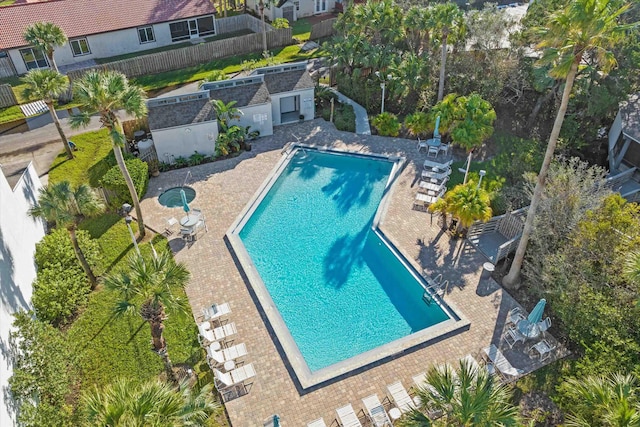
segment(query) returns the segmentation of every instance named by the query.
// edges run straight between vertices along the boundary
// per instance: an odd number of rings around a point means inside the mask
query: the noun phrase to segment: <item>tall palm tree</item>
[[[109,384],[102,389],[94,388],[82,396],[81,406],[84,414],[84,425],[89,426],[130,427],[163,426],[206,426],[210,415],[220,410],[220,404],[214,400],[211,384],[207,384],[196,394],[184,383],[177,389],[169,384],[156,381],[151,381],[141,384],[137,384],[128,379],[118,379],[113,383]]]
[[[445,193],[445,195],[435,203],[428,208],[433,212],[441,212],[443,215],[447,213],[452,215],[457,221],[457,233],[471,226],[476,221],[481,221],[485,222],[492,218],[492,210],[490,206],[490,196],[488,192],[480,187],[472,180],[467,183],[458,185],[451,190]]]
[[[445,426],[452,427],[491,426],[518,426],[517,408],[510,403],[511,393],[507,387],[498,383],[494,376],[490,375],[485,368],[475,368],[469,362],[463,360],[455,371],[450,365],[434,366],[427,372],[426,377],[427,386],[418,388],[416,395],[419,405],[400,419],[400,425],[406,427]],[[430,420],[430,414],[443,414],[435,421]]]
[[[211,102],[214,108],[217,120],[220,125],[221,129],[226,132],[228,130],[230,121],[239,119],[243,114],[241,110],[235,107],[236,101],[230,101],[229,103],[225,103],[221,100],[216,99],[212,99]]]
[[[42,50],[49,60],[49,64],[53,67],[55,71],[59,71],[56,63],[54,59],[54,51],[56,46],[62,46],[67,42],[67,38],[62,29],[54,23],[44,22],[37,22],[27,27],[23,35],[25,41],[30,45]]]
[[[589,376],[585,378],[570,378],[562,386],[571,400],[570,412],[567,416],[566,425],[578,427],[600,426],[621,427],[640,427],[640,395],[637,378],[632,374],[626,375],[615,373],[605,377],[599,376]]]
[[[145,237],[145,229],[138,195],[133,182],[126,166],[121,148],[126,141],[117,113],[118,109],[122,109],[127,113],[138,118],[143,117],[147,112],[145,92],[135,85],[130,85],[125,75],[121,73],[112,71],[101,71],[91,70],[73,83],[75,99],[84,105],[80,114],[72,115],[70,121],[72,128],[89,125],[91,114],[98,112],[102,125],[108,129],[112,141],[112,145],[116,161],[127,185],[136,213],[140,237]]]
[[[44,101],[48,108],[54,123],[62,141],[68,159],[73,159],[74,157],[65,134],[62,128],[54,106],[54,99],[66,91],[68,87],[67,79],[56,70],[46,69],[35,69],[28,72],[29,73],[21,79],[26,85],[21,95],[26,99],[33,100],[40,100]]]
[[[444,94],[444,85],[447,50],[447,43],[451,34],[462,34],[464,31],[464,14],[455,3],[451,2],[437,4],[433,8],[433,18],[436,25],[436,31],[440,34],[441,50],[441,59],[438,96],[437,100],[442,101]]]
[[[81,265],[91,284],[92,290],[96,286],[97,280],[78,243],[76,233],[79,223],[83,218],[96,216],[103,212],[105,208],[90,186],[82,184],[74,191],[69,182],[63,181],[42,187],[39,191],[38,203],[29,210],[29,215],[36,218],[41,218],[60,227],[64,227],[68,230],[75,253]]]
[[[266,32],[266,25],[265,20],[264,11],[266,4],[265,5],[265,0],[259,0],[258,4],[261,18],[262,26],[263,51],[263,53],[268,51]],[[267,4],[268,3],[272,0],[266,0]]]
[[[423,136],[428,132],[429,128],[429,118],[427,113],[418,111],[414,113],[407,115],[404,122],[404,126],[411,135],[416,136]]]
[[[616,0],[576,0],[570,2],[566,7],[551,16],[546,27],[539,30],[543,40],[538,46],[546,49],[543,56],[539,61],[540,65],[551,65],[550,74],[555,79],[566,79],[562,98],[550,136],[545,154],[528,211],[522,235],[509,272],[503,279],[504,286],[513,286],[518,282],[527,246],[533,227],[535,214],[542,197],[546,176],[552,160],[567,108],[569,99],[579,67],[583,60],[588,59],[592,67],[599,67],[602,73],[608,73],[617,63],[610,49],[622,40],[626,32],[633,25],[619,25],[618,18],[631,7],[628,3],[619,8]]]
[[[169,252],[165,251],[159,256],[150,260],[144,258],[136,254],[131,255],[128,259],[128,268],[120,272],[110,275],[104,279],[104,285],[108,289],[119,293],[121,300],[116,304],[115,313],[119,315],[132,314],[137,310],[140,317],[150,325],[153,350],[162,357],[167,376],[174,384],[178,382],[169,356],[166,342],[163,336],[164,321],[167,317],[165,310],[184,312],[187,308],[187,301],[175,292],[177,288],[183,288],[189,280],[190,274],[183,264],[174,262]]]

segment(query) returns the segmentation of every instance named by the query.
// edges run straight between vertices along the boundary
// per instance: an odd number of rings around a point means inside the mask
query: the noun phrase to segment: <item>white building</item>
[[[323,13],[332,12],[337,9],[338,11],[342,11],[342,0],[281,0],[274,2],[263,1],[264,5],[264,16],[271,21],[277,18],[286,18],[289,22],[293,22],[301,18]],[[247,8],[255,11],[259,15],[260,14],[259,7],[260,0],[247,0]]]
[[[23,34],[27,26],[40,21],[52,22],[60,26],[68,38],[68,43],[54,50],[54,59],[60,68],[93,59],[104,58],[152,49],[192,40],[216,34],[215,9],[210,0],[148,0],[140,1],[118,0],[61,0],[30,3],[25,2],[2,8],[0,12],[0,61],[10,60],[17,74],[23,74],[32,69],[50,67],[48,60],[42,51],[26,45]]]
[[[307,120],[312,120],[315,116],[314,93],[314,83],[307,70],[305,62],[258,68],[249,76],[203,84],[201,91],[189,94],[157,98],[147,101],[149,126],[159,160],[168,163],[173,163],[177,157],[187,158],[196,152],[206,155],[213,155],[218,134],[218,123],[211,103],[211,99],[218,99],[227,104],[235,100],[234,107],[239,109],[242,114],[239,120],[231,120],[230,125],[249,126],[249,131],[259,131],[261,136],[273,135],[273,126]]]
[[[15,426],[15,415],[9,404],[8,381],[12,373],[8,352],[10,327],[13,321],[12,313],[22,309],[29,309],[32,292],[32,283],[36,276],[36,270],[34,259],[35,246],[45,235],[45,224],[28,216],[27,211],[36,203],[38,192],[42,185],[31,162],[22,173],[14,174],[8,178],[4,176],[4,171],[0,170],[0,349],[0,426]]]

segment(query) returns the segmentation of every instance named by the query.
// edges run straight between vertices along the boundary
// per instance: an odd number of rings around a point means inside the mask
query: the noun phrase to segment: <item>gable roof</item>
[[[161,105],[148,104],[148,119],[150,130],[155,130],[215,120],[215,114],[212,106],[208,98],[200,99],[183,102]]]
[[[211,89],[210,92],[210,97],[213,99],[218,99],[227,104],[228,102],[236,101],[234,107],[239,108],[254,105],[263,104],[271,100],[266,85],[262,82],[259,83],[225,88]]]
[[[313,88],[315,87],[314,83],[306,69],[304,70],[297,70],[268,74],[264,74],[264,80],[270,94],[274,94],[279,93],[297,90]]]
[[[640,143],[640,92],[629,97],[628,101],[622,103],[620,111],[622,122],[622,132],[627,136],[635,141]]]
[[[143,0],[139,1],[123,0],[53,0],[48,2],[26,3],[2,7],[0,11],[0,49],[8,49],[26,45],[22,35],[27,26],[40,21],[52,22],[60,26],[68,38],[90,35],[191,17],[214,13],[215,9],[210,0]]]

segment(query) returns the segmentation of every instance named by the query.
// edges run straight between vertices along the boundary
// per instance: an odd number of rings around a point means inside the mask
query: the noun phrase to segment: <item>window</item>
[[[47,59],[43,53],[42,49],[27,48],[23,48],[25,49],[20,49],[20,53],[26,66],[27,70],[42,68],[47,68],[49,65]]]
[[[153,29],[153,27],[149,26],[145,27],[138,28],[138,33],[140,44],[148,43],[150,42],[154,42],[155,40]]]
[[[215,34],[214,17],[211,15],[204,17],[171,23],[169,26],[170,27],[171,37],[173,42],[185,40],[192,38],[205,36]]]
[[[86,55],[91,53],[88,43],[86,38],[80,38],[78,39],[70,40],[71,49],[72,49],[73,56],[81,56]]]
[[[297,12],[298,11],[300,10],[300,1],[295,1],[293,2],[294,4]]]

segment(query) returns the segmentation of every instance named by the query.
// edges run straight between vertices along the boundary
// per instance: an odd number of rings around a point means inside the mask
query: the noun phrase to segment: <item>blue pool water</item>
[[[438,304],[427,305],[422,300],[423,290],[419,283],[385,245],[371,228],[372,222],[392,169],[392,161],[309,151],[298,151],[244,226],[239,234],[265,285],[311,371],[315,371],[431,326],[449,318]]]

